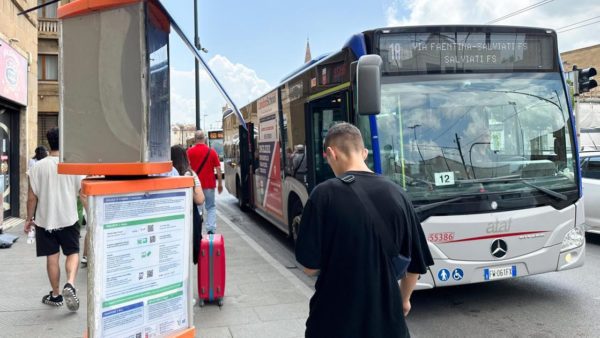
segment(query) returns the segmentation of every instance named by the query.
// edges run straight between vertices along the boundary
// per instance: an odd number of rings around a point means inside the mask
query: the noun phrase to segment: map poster
[[[145,193],[136,193],[108,196],[93,196],[94,200],[90,207],[95,219],[93,223],[93,248],[94,262],[93,266],[94,328],[94,337],[164,337],[188,328],[192,325],[189,305],[192,296],[189,291],[191,220],[191,196],[189,188]]]

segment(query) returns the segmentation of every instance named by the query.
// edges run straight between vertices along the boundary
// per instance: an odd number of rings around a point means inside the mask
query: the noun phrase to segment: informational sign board
[[[93,258],[92,271],[93,308],[92,317],[95,337],[161,337],[170,335],[192,327],[190,283],[191,189],[187,188],[148,192],[143,192],[91,197]]]

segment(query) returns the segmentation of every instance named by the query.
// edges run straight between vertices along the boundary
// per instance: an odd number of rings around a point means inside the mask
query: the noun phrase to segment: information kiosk
[[[156,177],[171,170],[170,152],[169,69],[169,36],[172,19],[157,0],[77,0],[58,8],[61,21],[61,112],[59,120],[61,139],[59,173],[95,176],[82,181],[82,192],[87,198],[90,250],[88,258],[88,300],[87,337],[195,337],[192,313],[191,256],[192,190],[194,180],[190,177]]]

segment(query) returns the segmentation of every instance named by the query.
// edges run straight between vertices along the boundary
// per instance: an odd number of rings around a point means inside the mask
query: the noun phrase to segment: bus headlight
[[[583,229],[580,227],[576,227],[570,230],[565,236],[562,243],[561,252],[564,252],[579,247],[583,245],[585,241],[585,235]]]

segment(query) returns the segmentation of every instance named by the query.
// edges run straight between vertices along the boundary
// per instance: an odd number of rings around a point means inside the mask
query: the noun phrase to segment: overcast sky
[[[600,44],[600,0],[407,0],[306,0],[302,1],[236,0],[225,1],[199,0],[200,37],[203,45],[209,52],[204,56],[236,104],[241,107],[277,85],[282,78],[303,64],[306,41],[309,37],[313,57],[339,49],[350,36],[364,30],[388,26],[451,24],[483,24],[529,6],[538,5],[534,8],[496,23],[500,25],[515,25],[550,28],[555,30],[575,28],[558,34],[560,51]],[[172,122],[184,122],[193,123],[195,106],[194,95],[194,64],[191,56],[177,37],[171,36]],[[204,73],[201,82],[201,115],[207,115],[207,128],[220,126],[221,108],[225,102]],[[189,37],[193,39],[193,0],[162,0],[164,4]],[[592,18],[580,24],[591,24],[581,28],[569,25]]]

